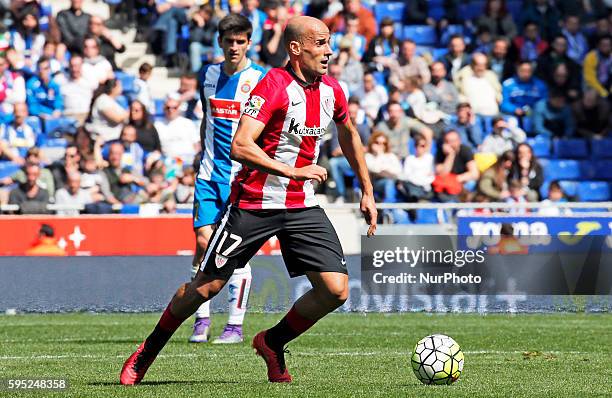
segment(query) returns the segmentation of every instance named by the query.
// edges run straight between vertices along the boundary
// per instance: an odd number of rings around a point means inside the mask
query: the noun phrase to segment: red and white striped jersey
[[[346,123],[348,118],[348,104],[338,81],[326,75],[312,84],[307,84],[295,75],[289,65],[286,68],[272,68],[252,91],[250,98],[243,110],[243,114],[263,122],[265,126],[257,142],[267,155],[276,160],[297,168],[317,163],[319,152],[319,142],[332,121],[341,124]],[[312,207],[318,205],[314,192],[312,181],[297,181],[271,174],[244,166],[238,174],[232,185],[231,202],[243,209],[276,209]]]

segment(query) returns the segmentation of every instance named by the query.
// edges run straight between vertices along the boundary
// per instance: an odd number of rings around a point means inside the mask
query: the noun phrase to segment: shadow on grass
[[[209,384],[238,384],[238,381],[220,380],[163,380],[159,381],[144,381],[139,384],[140,386],[155,385],[186,385]],[[88,386],[121,386],[118,382],[112,381],[114,382],[95,382],[87,383]]]

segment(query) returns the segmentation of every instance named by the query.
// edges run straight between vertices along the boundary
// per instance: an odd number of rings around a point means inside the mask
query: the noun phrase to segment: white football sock
[[[196,318],[200,319],[201,318],[209,318],[210,316],[210,301],[207,301],[204,303],[197,309],[196,314]]]
[[[242,325],[247,308],[247,303],[252,279],[251,268],[248,262],[245,267],[235,270],[228,282],[228,291],[229,315],[228,324],[235,325]]]

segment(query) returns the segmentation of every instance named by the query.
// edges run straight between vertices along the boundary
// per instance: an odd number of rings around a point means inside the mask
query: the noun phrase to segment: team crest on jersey
[[[246,81],[241,87],[241,91],[246,94],[250,92],[251,90],[251,88],[250,81]]]
[[[248,101],[245,106],[243,113],[256,118],[258,115],[260,110],[264,104],[265,103],[265,99],[259,96],[255,95],[253,95]]]
[[[223,256],[219,254],[216,254],[215,260],[215,264],[217,268],[222,268],[227,262],[228,258]]]
[[[330,117],[332,117],[333,111],[333,104],[334,106],[333,99],[330,97],[325,97],[323,100],[323,109],[326,114]]]

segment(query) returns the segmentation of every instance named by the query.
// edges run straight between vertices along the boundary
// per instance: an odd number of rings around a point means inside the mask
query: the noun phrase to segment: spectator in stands
[[[187,10],[194,4],[193,0],[178,0],[174,1],[160,0],[155,0],[158,17],[153,26],[153,30],[159,32],[162,42],[162,52],[165,59],[166,67],[174,67],[178,65],[176,58],[177,53],[178,33],[181,26],[188,24],[187,15]]]
[[[488,54],[491,52],[493,45],[493,36],[489,30],[486,26],[482,26],[477,29],[475,37],[472,41],[468,47],[468,52],[471,53],[478,52]]]
[[[561,19],[561,15],[556,7],[547,0],[534,0],[526,5],[525,9],[521,13],[521,18],[523,26],[530,22],[536,23],[540,32],[544,40],[549,40],[556,36],[560,32],[559,22]]]
[[[96,157],[91,154],[84,154],[81,158],[80,164],[81,176],[81,188],[87,191],[92,199],[93,202],[99,202],[104,200],[104,196],[101,191],[104,178],[100,167]]]
[[[84,39],[88,31],[90,15],[82,10],[82,6],[83,0],[71,0],[71,5],[69,9],[63,10],[58,13],[56,18],[59,29],[61,33],[61,40],[66,46],[70,52],[77,53],[81,52]]]
[[[96,39],[100,47],[100,54],[107,60],[108,60],[113,70],[119,70],[115,60],[115,54],[125,52],[126,48],[118,39],[114,37],[108,28],[104,24],[104,23],[101,17],[91,15],[89,22],[89,29],[88,34]]]
[[[46,57],[49,61],[51,70],[51,76],[57,79],[60,84],[62,83],[62,74],[64,70],[65,58],[65,54],[59,50],[58,42],[52,40],[49,38],[45,41],[42,52],[42,56]],[[76,54],[70,55],[75,56]]]
[[[11,45],[23,58],[23,66],[28,72],[33,72],[38,60],[42,55],[45,42],[45,36],[41,33],[38,20],[39,16],[37,7],[25,7],[17,16],[15,27],[11,32]]]
[[[251,37],[252,44],[250,49],[248,50],[247,55],[251,60],[259,60],[259,54],[261,50],[261,44],[263,33],[263,27],[267,17],[265,13],[258,8],[260,4],[259,0],[242,0],[242,9],[241,14],[247,17],[251,23],[253,30]]]
[[[363,58],[363,62],[371,68],[376,69],[380,72],[384,71],[388,72],[394,63],[396,63],[400,52],[400,43],[395,34],[394,22],[391,18],[385,17],[380,24],[380,33],[369,42],[368,49]]]
[[[458,89],[460,95],[465,101],[469,102],[473,110],[476,114],[488,116],[493,116],[499,113],[499,104],[502,98],[501,91],[501,86],[496,74],[488,69],[488,61],[486,55],[479,53],[473,54],[471,64],[461,69],[461,71],[455,75],[454,82]]]
[[[83,58],[77,54],[73,54],[69,62],[69,72],[66,81],[61,84],[60,91],[64,105],[64,115],[76,119],[80,126],[84,123],[90,110],[90,105],[92,101],[93,93],[98,85],[97,81],[88,80],[83,75]]]
[[[511,151],[505,151],[500,155],[495,164],[484,171],[478,182],[478,192],[485,195],[489,200],[497,202],[503,201],[510,196],[508,181],[515,159],[515,154]]]
[[[8,203],[19,206],[19,214],[43,214],[48,212],[46,207],[49,202],[49,193],[44,189],[40,187],[37,183],[40,177],[40,166],[33,163],[27,163],[24,167],[24,172],[26,177],[26,181],[10,191]]]
[[[55,189],[53,176],[49,170],[41,166],[41,156],[40,149],[37,147],[33,146],[28,149],[25,159],[26,164],[30,163],[35,164],[40,166],[40,175],[37,181],[37,185],[41,188],[45,189],[50,195],[53,196]],[[21,168],[13,174],[13,175],[0,180],[0,186],[4,185],[5,186],[15,183],[22,184],[26,182],[26,176],[24,168]]]
[[[14,114],[13,121],[9,123],[0,125],[0,141],[2,141],[4,147],[0,156],[19,164],[23,164],[28,150],[36,144],[37,140],[37,133],[26,122],[28,115],[28,106],[24,103],[16,103],[14,106]]]
[[[129,168],[134,176],[144,176],[144,152],[141,146],[136,142],[137,136],[136,129],[131,125],[128,124],[123,126],[120,138],[117,142],[122,143],[124,150],[121,163],[123,168]]]
[[[361,100],[360,105],[365,110],[366,114],[371,120],[375,120],[381,106],[388,102],[388,95],[384,86],[376,82],[375,75],[371,72],[366,72],[363,77],[363,90],[354,94]]]
[[[576,135],[585,138],[603,138],[609,135],[612,130],[612,116],[609,101],[599,97],[598,93],[593,89],[589,89],[584,94],[581,100],[574,103],[572,107],[576,125]]]
[[[578,16],[569,14],[564,18],[564,26],[562,30],[562,33],[566,39],[568,44],[567,55],[569,57],[578,64],[582,64],[584,58],[589,50],[589,45],[587,37],[581,30],[580,20]]]
[[[101,84],[114,77],[113,68],[111,64],[105,57],[100,54],[100,44],[97,38],[88,35],[83,42],[84,63],[83,66],[83,74],[85,78],[98,83]]]
[[[330,44],[332,48],[332,51],[336,52],[343,48],[347,48],[350,52],[351,57],[357,60],[361,60],[365,54],[367,46],[366,45],[367,42],[365,37],[359,33],[359,20],[355,14],[346,14],[346,30],[343,32],[336,32],[331,35]]]
[[[61,34],[57,24],[56,18],[52,15],[49,15],[49,8],[51,1],[47,0],[1,0],[0,3],[2,2],[7,4],[10,3],[10,12],[14,19],[19,19],[15,17],[28,12],[33,12],[39,16],[39,25],[46,18],[46,25],[44,31],[47,38],[55,42],[60,42]],[[62,55],[65,51],[65,46],[62,45]],[[31,8],[35,9],[33,11],[27,10]],[[46,6],[44,10],[43,6]]]
[[[332,132],[332,136],[330,140],[329,149],[329,164],[330,174],[336,185],[336,189],[337,197],[335,203],[344,203],[346,196],[346,188],[344,178],[345,175],[349,175],[352,171],[347,159],[343,154],[338,139],[338,132],[333,124],[330,128]],[[362,112],[358,100],[354,98],[350,98],[348,104],[348,111],[351,122],[356,128],[360,136],[362,144],[365,150],[370,136],[370,129],[365,120],[360,120],[360,112]]]
[[[503,82],[502,89],[502,95],[503,99],[500,108],[503,113],[515,116],[522,121],[522,118],[527,117],[532,113],[533,107],[538,101],[547,98],[547,88],[544,82],[533,76],[533,71],[531,62],[525,61],[521,61],[516,68],[517,72],[515,76]]]
[[[564,193],[559,181],[552,181],[549,186],[548,191],[548,198],[542,201],[542,206],[538,210],[538,216],[552,217],[556,216],[572,214],[570,208],[560,208],[555,205],[557,203],[565,203],[568,201],[565,193]]]
[[[132,188],[145,186],[146,182],[144,178],[133,175],[128,167],[122,167],[122,160],[124,152],[124,148],[121,143],[115,142],[110,145],[108,159],[108,167],[103,169],[103,174],[104,178],[102,187],[102,191],[105,196],[105,200],[109,203],[113,205],[121,203],[132,203],[136,198]]]
[[[456,115],[450,119],[450,128],[460,136],[461,143],[473,149],[477,148],[482,142],[485,133],[483,130],[483,122],[481,117],[473,112],[470,104],[466,102],[457,104]]]
[[[529,144],[525,143],[521,143],[516,147],[515,154],[515,159],[510,176],[510,178],[521,182],[524,191],[529,201],[539,201],[540,189],[544,180],[543,171],[542,167],[533,152],[533,150]]]
[[[459,35],[453,35],[450,39],[448,47],[449,51],[443,56],[441,60],[444,64],[447,71],[446,79],[453,81],[460,70],[470,64],[470,57],[466,52],[466,45],[463,36]]]
[[[510,123],[506,122],[504,118],[500,116],[496,116],[492,121],[493,131],[484,139],[482,144],[479,149],[482,153],[494,153],[498,156],[507,151],[512,151],[520,143],[524,142],[526,138],[525,132],[517,126]]]
[[[415,76],[419,78],[421,84],[425,85],[429,83],[431,79],[430,71],[427,62],[421,57],[416,54],[416,44],[413,40],[407,39],[402,42],[401,47],[401,55],[398,61],[391,62],[391,74],[389,80],[390,84],[397,85],[404,79]]]
[[[152,121],[149,113],[144,106],[142,102],[135,100],[130,105],[129,114],[130,112],[129,124],[136,129],[137,136],[136,140],[147,154],[156,151],[161,153],[161,145],[158,133]]]
[[[552,91],[555,90],[563,93],[571,103],[576,101],[581,97],[582,83],[580,77],[570,76],[570,72],[567,64],[563,63],[560,63],[555,66],[551,75],[547,77],[547,81],[548,91]]]
[[[502,36],[512,39],[517,33],[517,29],[511,14],[508,12],[505,0],[487,0],[484,9],[484,13],[476,19],[476,27],[481,28],[486,27],[493,37],[494,38]]]
[[[534,129],[536,133],[550,137],[569,137],[573,136],[575,129],[575,124],[571,109],[567,104],[566,98],[563,93],[556,91],[552,91],[549,95],[548,100],[542,100],[537,103],[534,108],[533,117]]]
[[[584,23],[591,23],[602,16],[609,15],[611,4],[604,0],[583,0],[579,1],[573,0],[556,0],[556,6],[562,15],[567,16],[569,15],[576,16]]]
[[[109,79],[100,85],[93,94],[86,126],[89,131],[93,136],[96,141],[100,135],[102,142],[118,139],[121,132],[122,123],[126,122],[130,114],[117,102],[116,98],[121,95],[122,89],[120,81],[113,79]]]
[[[377,27],[376,20],[372,12],[362,5],[360,0],[344,0],[344,10],[339,12],[335,16],[324,19],[325,24],[328,26],[331,32],[344,31],[346,24],[346,20],[345,16],[348,14],[352,14],[357,16],[359,20],[359,34],[363,35],[369,43],[373,39],[377,31]]]
[[[264,26],[262,40],[261,44],[262,48],[260,54],[261,60],[271,67],[279,67],[284,66],[288,57],[284,42],[282,37],[284,28],[288,20],[289,16],[286,8],[280,5],[279,0],[267,0],[265,4],[265,8],[268,18]]]
[[[432,187],[438,199],[443,202],[456,201],[464,188],[464,184],[477,180],[479,176],[478,169],[473,154],[472,150],[461,142],[461,138],[458,132],[451,129],[446,132],[435,154],[435,171],[436,175]]]
[[[196,175],[194,170],[192,166],[187,166],[183,168],[182,172],[179,176],[178,180],[178,184],[174,193],[174,198],[177,203],[186,204],[190,204],[194,202],[195,185],[195,181]]]
[[[150,176],[150,180],[144,187],[144,189],[140,190],[136,199],[135,200],[139,203],[152,203],[161,205],[166,212],[174,212],[176,205],[174,198],[174,186],[169,186],[164,178],[164,174],[158,170],[153,170]]]
[[[65,186],[68,174],[79,170],[80,165],[81,155],[76,145],[74,144],[70,144],[65,148],[64,158],[54,162],[50,165],[48,167],[53,176],[54,182],[54,186],[56,190]]]
[[[352,94],[363,90],[363,81],[364,69],[363,65],[352,53],[348,48],[341,48],[338,54],[336,62],[342,69],[340,76],[340,80],[345,81],[352,96]]]
[[[548,48],[548,42],[540,37],[540,34],[538,24],[534,22],[527,22],[523,28],[523,34],[514,38],[513,43],[515,49],[517,53],[517,57],[519,60],[523,60],[535,62],[538,57]]]
[[[32,77],[28,80],[26,85],[27,99],[27,103],[30,114],[42,118],[57,118],[61,116],[64,107],[59,85],[51,77],[49,60],[42,56],[37,63],[38,75]]]
[[[438,109],[445,114],[445,118],[448,118],[455,113],[459,100],[458,93],[454,85],[445,79],[447,72],[443,62],[439,61],[431,63],[431,81],[422,88],[426,96],[428,102],[433,102],[437,104],[437,109]]]
[[[183,116],[191,120],[201,120],[203,116],[202,104],[198,88],[198,79],[196,73],[187,73],[180,76],[179,87],[177,93],[179,96],[179,100],[181,103],[180,110]]]
[[[379,131],[374,131],[368,141],[368,148],[365,154],[365,159],[374,190],[374,194],[377,196],[378,200],[388,203],[392,203],[396,201],[396,180],[399,176],[401,172],[401,162],[397,155],[392,151],[387,135]]]
[[[136,98],[135,99],[145,106],[146,110],[150,113],[155,113],[155,106],[148,81],[151,77],[153,69],[152,65],[146,62],[145,62],[140,65],[138,72],[138,76],[134,82],[134,86]]]
[[[24,78],[18,73],[11,70],[7,56],[0,54],[0,112],[5,116],[12,115],[14,103],[26,103],[26,88]]]
[[[180,104],[179,97],[175,94],[167,96],[164,106],[164,118],[155,122],[155,127],[158,132],[163,155],[171,159],[181,159],[186,163],[190,163],[193,159],[198,150],[200,140],[199,133],[194,122],[180,115]]]
[[[584,59],[583,70],[584,79],[587,86],[594,89],[603,97],[609,97],[612,81],[612,36],[609,34],[598,38],[597,47],[588,53]]]
[[[391,150],[402,159],[409,155],[409,143],[412,135],[418,133],[425,137],[430,144],[433,138],[433,132],[427,126],[415,119],[407,116],[399,103],[394,101],[390,101],[387,108],[388,114],[388,119],[380,121],[374,128],[377,131],[384,133],[390,144]]]
[[[427,100],[423,91],[418,77],[416,75],[402,80],[400,88],[401,92],[402,103],[407,105],[407,114],[429,124],[429,121],[425,121],[425,115]]]
[[[520,181],[514,179],[508,181],[508,188],[509,194],[504,201],[505,203],[514,204],[526,203],[527,201],[526,194],[522,187]],[[512,208],[507,212],[512,215],[524,215],[530,212],[528,208],[522,207],[517,208]]]
[[[515,72],[514,64],[509,57],[509,42],[507,38],[499,37],[493,42],[493,46],[488,58],[489,63],[489,67],[497,76],[499,81],[501,82],[511,77]]]
[[[404,160],[403,169],[397,185],[398,193],[397,198],[399,202],[416,202],[420,200],[427,200],[433,198],[431,187],[435,177],[434,168],[434,159],[430,149],[431,147],[424,136],[416,134],[414,138],[415,146],[415,154],[411,154]]]
[[[433,18],[429,17],[429,7],[428,0],[414,0],[405,3],[405,6],[403,20],[404,24],[419,25],[425,25],[436,26],[436,22]]]
[[[610,17],[602,17],[598,18],[595,24],[595,30],[589,33],[589,48],[593,48],[596,47],[598,42],[600,38],[605,36],[610,35],[610,31],[612,26],[612,20],[609,20]]]
[[[556,65],[561,63],[565,63],[569,69],[570,75],[571,78],[579,81],[581,80],[580,73],[580,66],[569,57],[567,55],[567,39],[562,35],[556,35],[550,43],[550,47],[541,55],[537,58],[537,67],[534,73],[541,79],[545,79],[549,76],[551,76]]]
[[[201,69],[203,56],[208,61],[212,61],[215,36],[218,22],[214,16],[212,7],[207,4],[200,6],[197,11],[192,14],[190,24],[190,29],[189,48],[191,71],[196,73]]]
[[[81,188],[81,174],[77,171],[73,171],[67,175],[67,181],[66,185],[55,193],[55,204],[65,206],[76,207],[73,209],[67,209],[57,210],[57,215],[72,216],[79,215],[79,208],[85,206],[93,201],[92,195],[88,190]]]

